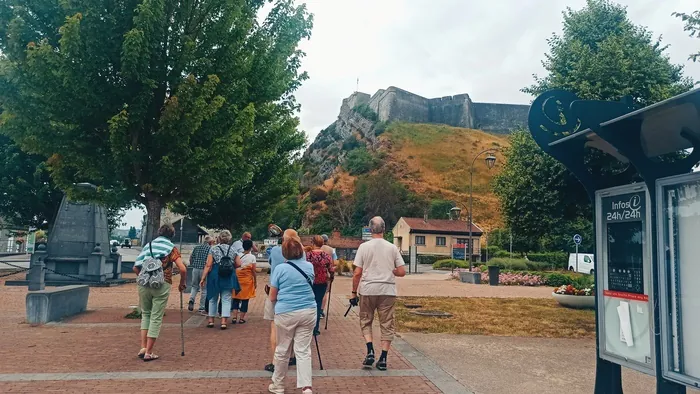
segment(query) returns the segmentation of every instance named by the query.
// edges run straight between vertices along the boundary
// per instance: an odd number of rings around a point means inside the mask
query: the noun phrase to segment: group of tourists
[[[270,342],[272,351],[272,362],[263,368],[273,373],[269,391],[273,393],[284,393],[283,381],[290,365],[297,366],[297,386],[305,394],[312,394],[312,371],[311,342],[313,337],[320,334],[319,325],[328,299],[328,291],[333,281],[337,256],[334,250],[327,245],[328,237],[324,235],[312,236],[310,245],[304,246],[297,232],[292,229],[286,229],[277,245],[266,250],[270,267],[269,284],[264,285],[266,295],[263,318],[271,322]],[[230,324],[244,324],[250,298],[256,297],[257,283],[255,249],[249,232],[233,243],[230,231],[221,232],[216,240],[207,236],[205,243],[194,248],[190,261],[193,277],[188,309],[193,312],[197,294],[200,293],[199,312],[209,317],[207,327],[214,327],[216,316],[220,317],[220,329],[226,329],[233,310],[234,316]],[[404,262],[397,247],[383,239],[385,224],[381,217],[374,217],[369,224],[373,239],[360,245],[354,260],[353,289],[349,299],[350,305],[359,306],[360,326],[368,349],[362,366],[371,368],[375,363],[372,329],[375,311],[379,317],[381,332],[381,353],[376,362],[376,369],[386,370],[388,352],[395,333],[394,322],[394,305],[396,296],[395,277],[405,276]],[[186,280],[186,269],[178,250],[171,241],[175,230],[170,224],[160,227],[158,237],[144,247],[136,262],[134,269],[138,276],[140,304],[142,312],[140,357],[145,361],[159,359],[153,352],[153,346],[158,336],[171,287],[173,265],[180,271],[179,291],[184,291]]]

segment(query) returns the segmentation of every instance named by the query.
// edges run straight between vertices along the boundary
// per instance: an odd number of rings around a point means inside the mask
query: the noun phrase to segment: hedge
[[[556,251],[558,252],[530,252],[526,254],[529,260],[547,264],[551,267],[562,269],[566,268],[568,260],[568,254],[565,252]]]
[[[523,259],[498,258],[494,258],[490,260],[486,263],[490,266],[497,266],[502,269],[512,270],[517,271],[526,271],[529,269],[527,265],[527,261]]]
[[[439,260],[432,264],[433,269],[450,268],[461,268],[468,269],[469,267],[468,263],[463,260],[449,259],[445,259],[443,260]]]
[[[446,256],[434,255],[417,255],[417,262],[420,264],[433,264],[437,261],[440,260],[444,260]],[[410,256],[408,255],[402,255],[405,264],[409,264],[410,260]]]

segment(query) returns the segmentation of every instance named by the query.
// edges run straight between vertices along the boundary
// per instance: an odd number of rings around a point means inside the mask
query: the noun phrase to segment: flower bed
[[[534,275],[526,273],[512,272],[503,272],[499,274],[499,284],[509,286],[540,286],[545,285],[544,279],[539,275]],[[481,272],[481,281],[481,284],[488,283],[489,279],[488,272],[482,272],[477,267],[473,267],[472,272]],[[456,270],[451,274],[451,278],[459,280],[460,279],[459,272],[468,272],[468,269],[454,269]]]
[[[565,295],[582,296],[594,296],[594,285],[591,285],[590,287],[582,289],[577,289],[571,285],[563,285],[553,290],[555,294]]]
[[[571,285],[563,285],[554,289],[552,294],[555,300],[564,307],[581,309],[579,308],[590,309],[595,308],[595,298],[594,294],[595,290],[594,285],[585,288],[579,289]]]

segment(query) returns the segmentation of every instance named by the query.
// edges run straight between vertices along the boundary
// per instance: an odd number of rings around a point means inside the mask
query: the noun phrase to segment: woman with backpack
[[[316,322],[316,304],[312,288],[314,277],[314,268],[304,257],[304,249],[298,236],[293,236],[284,239],[281,249],[285,262],[277,265],[271,275],[269,298],[274,305],[274,323],[276,328],[277,340],[274,357],[274,371],[269,391],[273,393],[284,393],[284,387],[283,383],[288,367],[289,356],[293,344],[294,352],[297,362],[297,387],[302,389],[302,394],[312,394],[312,375],[311,344],[313,329]]]
[[[145,245],[136,260],[133,269],[137,276],[139,303],[141,311],[141,349],[137,356],[147,362],[160,358],[152,350],[159,335],[172,284],[173,264],[180,271],[180,283],[178,287],[180,292],[184,291],[186,284],[186,278],[187,270],[182,261],[180,252],[171,241],[175,234],[175,228],[168,223],[159,228],[157,238]]]
[[[224,331],[227,327],[227,322],[231,315],[232,292],[240,292],[240,286],[234,270],[242,265],[240,259],[231,246],[232,236],[228,230],[223,230],[218,237],[218,245],[212,247],[203,272],[200,287],[206,284],[207,294],[209,300],[207,328],[213,328],[218,303],[220,297],[222,305],[221,320],[220,328]]]
[[[312,245],[311,250],[306,252],[306,257],[307,261],[313,264],[315,275],[313,285],[313,290],[317,307],[317,318],[314,330],[314,335],[320,335],[319,325],[322,309],[322,302],[328,286],[328,282],[332,280],[334,268],[332,265],[332,257],[327,253],[321,249],[324,245],[324,239],[319,235],[315,235],[312,239]]]

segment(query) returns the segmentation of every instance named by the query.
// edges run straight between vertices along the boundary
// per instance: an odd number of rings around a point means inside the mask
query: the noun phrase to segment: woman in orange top
[[[256,257],[251,253],[253,245],[252,240],[244,240],[242,244],[244,250],[244,254],[241,258],[241,267],[236,270],[236,273],[241,289],[238,293],[233,295],[233,307],[234,315],[232,319],[232,324],[242,324],[246,323],[245,316],[248,310],[249,300],[255,297],[257,284],[256,273]],[[240,320],[239,317],[239,309],[240,311]]]

